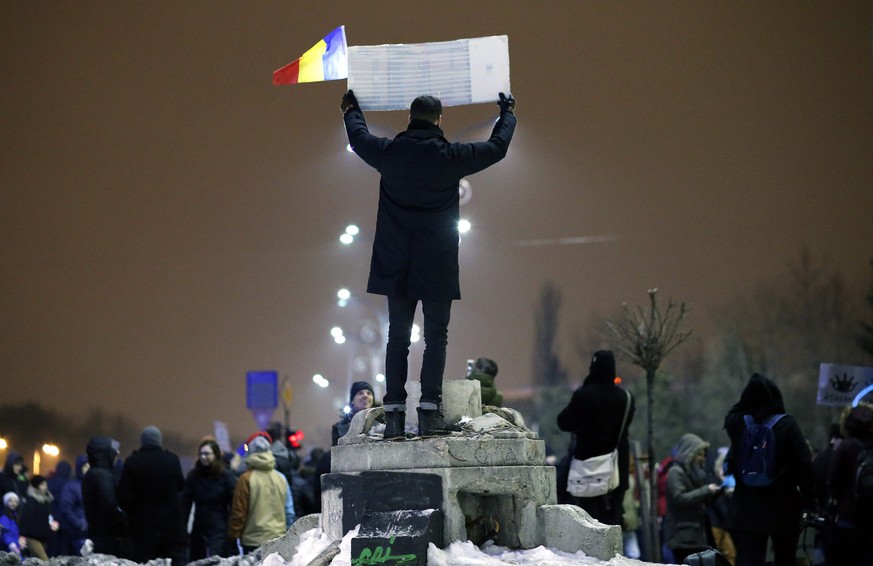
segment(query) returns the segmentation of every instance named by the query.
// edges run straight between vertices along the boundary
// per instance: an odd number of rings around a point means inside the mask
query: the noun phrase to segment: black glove
[[[352,90],[347,91],[343,96],[340,108],[343,114],[351,107],[359,108],[358,102]]]
[[[499,100],[497,104],[500,108],[501,114],[508,112],[513,114],[515,113],[516,101],[511,94],[508,97],[501,92],[499,95]]]

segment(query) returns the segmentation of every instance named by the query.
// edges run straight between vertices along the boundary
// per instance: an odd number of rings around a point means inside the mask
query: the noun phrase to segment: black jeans
[[[405,406],[407,394],[405,388],[408,371],[408,357],[413,320],[418,300],[388,296],[389,325],[385,367],[386,375],[386,392],[383,402],[386,411],[405,410]],[[445,366],[448,325],[450,318],[451,300],[441,301],[421,300],[424,319],[424,335],[425,347],[420,378],[421,386],[421,402],[424,408],[436,408],[441,403],[443,374]]]
[[[735,566],[764,566],[767,552],[768,539],[772,539],[775,566],[794,566],[799,533],[790,532],[786,533],[764,533],[738,530],[732,533],[737,553]]]

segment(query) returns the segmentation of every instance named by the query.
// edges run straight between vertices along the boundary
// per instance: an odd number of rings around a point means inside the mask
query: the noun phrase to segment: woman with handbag
[[[627,391],[616,385],[615,357],[612,351],[600,350],[593,355],[588,374],[581,386],[575,390],[569,403],[557,417],[559,429],[576,434],[576,446],[571,466],[568,488],[569,494],[580,493],[573,486],[574,471],[584,468],[587,461],[596,460],[599,468],[606,471],[617,484],[605,486],[605,493],[591,496],[589,492],[574,497],[574,502],[601,523],[620,526],[622,522],[624,492],[629,488],[629,455],[628,432],[635,410],[633,398]],[[617,478],[615,478],[615,463],[617,463]]]

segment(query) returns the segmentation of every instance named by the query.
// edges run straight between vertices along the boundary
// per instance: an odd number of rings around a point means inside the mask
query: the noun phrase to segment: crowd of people
[[[724,422],[729,444],[713,451],[708,442],[691,432],[681,435],[671,452],[656,468],[658,490],[659,550],[665,563],[682,563],[693,553],[718,551],[721,559],[735,566],[794,566],[798,564],[834,566],[873,565],[873,547],[866,538],[873,530],[873,510],[855,487],[862,451],[873,450],[873,405],[864,402],[844,410],[839,424],[833,427],[829,448],[815,455],[796,419],[787,410],[776,382],[758,373],[752,375],[736,403],[728,409]],[[640,548],[638,507],[640,495],[628,480],[633,480],[626,428],[620,426],[625,403],[622,388],[616,383],[614,355],[607,350],[594,354],[587,377],[558,417],[558,427],[574,435],[569,454],[558,466],[559,501],[578,505],[601,522],[623,527],[626,556],[654,561],[654,551]],[[608,453],[617,445],[621,483],[606,495],[587,498],[574,497],[566,490],[569,461]],[[764,440],[757,448],[767,473],[753,477],[747,446],[757,430]],[[812,528],[812,535],[801,539]]]
[[[203,558],[251,552],[267,540],[283,535],[298,517],[320,511],[320,475],[330,472],[330,451],[313,449],[305,463],[288,443],[288,431],[278,422],[246,439],[244,455],[223,452],[211,436],[200,441],[194,467],[184,476],[179,456],[164,448],[160,429],[151,425],[141,432],[140,446],[122,461],[116,440],[101,436],[92,438],[73,466],[61,461],[50,478],[29,474],[21,455],[10,451],[0,477],[3,507],[0,517],[3,551],[40,558],[79,554],[89,539],[95,552],[127,558],[143,563],[155,558],[171,558],[174,566]],[[755,373],[724,419],[729,444],[714,451],[706,440],[691,432],[682,435],[657,467],[659,543],[663,563],[682,563],[689,555],[715,547],[732,566],[840,565],[873,565],[873,552],[864,535],[873,531],[873,513],[855,497],[855,474],[861,452],[873,446],[873,406],[863,402],[844,411],[840,423],[833,425],[829,447],[814,456],[798,422],[788,413],[776,382]],[[602,523],[622,526],[625,556],[655,561],[641,536],[640,491],[636,477],[646,481],[646,465],[638,476],[629,449],[629,427],[637,407],[632,396],[617,383],[613,353],[599,350],[592,358],[587,377],[558,416],[558,426],[572,435],[570,453],[558,466],[558,502],[576,504]],[[620,481],[612,491],[598,497],[574,497],[566,490],[569,461],[607,453],[616,448]],[[743,443],[754,423],[768,423],[775,448],[770,479],[765,485],[744,475]],[[332,446],[347,433],[354,414],[380,405],[368,381],[352,384],[346,409],[332,429]],[[495,386],[497,362],[483,357],[471,364],[467,379],[481,381],[484,407],[498,407],[502,400]],[[804,525],[816,527],[812,547],[798,555],[799,539]]]
[[[21,455],[10,450],[0,477],[0,489],[4,493],[0,522],[3,550],[20,556],[44,559],[93,552],[143,562],[158,558],[170,558],[175,566],[208,557],[224,557],[250,552],[267,540],[283,535],[299,516],[318,511],[313,494],[314,462],[305,462],[287,445],[284,427],[275,422],[269,431],[257,432],[246,441],[244,454],[222,451],[215,439],[208,437],[200,441],[194,466],[185,476],[179,456],[164,447],[161,431],[155,426],[146,427],[140,435],[140,446],[124,459],[120,458],[120,444],[110,437],[96,436],[87,443],[86,454],[76,457],[74,474],[72,465],[61,460],[49,478],[30,474]],[[313,450],[312,456],[317,460],[323,451]]]

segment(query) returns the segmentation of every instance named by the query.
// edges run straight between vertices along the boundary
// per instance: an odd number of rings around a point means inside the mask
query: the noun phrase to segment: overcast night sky
[[[648,287],[687,302],[701,315],[755,282],[782,272],[804,245],[836,266],[859,292],[869,285],[873,252],[873,8],[868,1],[806,2],[341,2],[72,1],[64,2],[4,2],[0,10],[0,261],[0,375],[3,402],[34,401],[77,416],[97,405],[196,438],[211,432],[213,419],[225,420],[236,441],[255,429],[244,399],[246,370],[275,369],[291,378],[294,389],[293,425],[304,428],[313,444],[328,445],[334,398],[347,396],[347,347],[332,343],[329,327],[354,322],[353,313],[337,308],[334,294],[342,285],[361,295],[367,283],[368,243],[342,248],[336,237],[352,222],[373,233],[379,176],[346,150],[339,105],[346,81],[274,87],[271,72],[298,57],[334,27],[345,24],[349,45],[426,42],[504,34],[509,37],[512,91],[518,101],[519,126],[506,160],[470,178],[474,198],[460,210],[474,225],[461,247],[461,301],[453,306],[446,377],[462,377],[465,359],[485,355],[499,361],[501,388],[523,387],[530,381],[534,305],[544,282],[552,281],[563,291],[561,355],[578,377],[585,368],[573,351],[573,336],[593,313],[609,314],[623,302],[644,304]],[[444,109],[446,137],[468,142],[486,137],[497,106],[483,104]],[[370,112],[366,115],[374,131],[384,135],[405,128],[404,112]],[[314,372],[333,380],[327,391],[311,383]],[[593,243],[561,243],[580,237],[596,237]],[[410,357],[417,373],[420,345]]]

